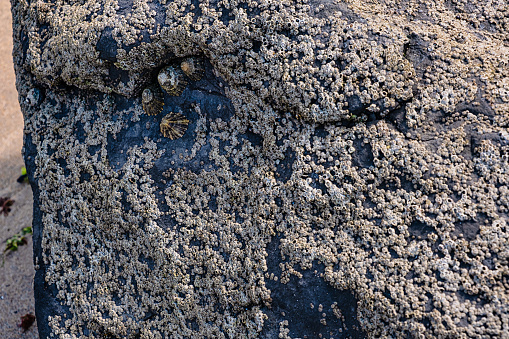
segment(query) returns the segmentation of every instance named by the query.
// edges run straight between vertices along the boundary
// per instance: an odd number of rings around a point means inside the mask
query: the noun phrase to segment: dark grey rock
[[[480,2],[468,2],[485,15],[474,20],[458,1],[442,10],[407,3],[370,5],[357,3],[256,1],[201,4],[181,1],[112,3],[94,0],[78,3],[13,2],[15,64],[20,102],[25,118],[25,160],[34,195],[34,236],[36,316],[41,337],[137,338],[180,337],[205,338],[266,338],[463,337],[503,336],[508,318],[508,274],[509,146],[507,96],[507,25]],[[202,79],[186,78],[184,91],[175,97],[163,91],[164,109],[157,115],[145,114],[140,96],[145,87],[158,86],[157,75],[168,64],[177,68],[189,56],[205,63]],[[189,122],[184,135],[173,140],[161,135],[160,122],[170,112],[182,114]]]

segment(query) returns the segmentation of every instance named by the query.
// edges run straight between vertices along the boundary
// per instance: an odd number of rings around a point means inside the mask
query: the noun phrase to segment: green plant
[[[28,177],[27,173],[26,168],[24,165],[21,169],[21,175],[17,180],[17,182],[21,183],[25,182],[28,182]]]
[[[2,257],[3,257],[2,264],[3,267],[6,252],[11,251],[15,251],[19,248],[18,247],[27,243],[27,241],[25,237],[27,234],[33,234],[32,227],[30,226],[24,228],[19,232],[6,241],[6,248],[4,249]]]

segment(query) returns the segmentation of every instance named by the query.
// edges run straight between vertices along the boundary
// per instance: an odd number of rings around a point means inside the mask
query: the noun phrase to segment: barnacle
[[[183,136],[187,129],[188,123],[189,125],[189,120],[185,116],[178,112],[171,112],[165,116],[162,120],[160,124],[160,130],[164,137],[170,138],[172,140],[177,139]]]
[[[169,95],[173,96],[177,96],[181,95],[187,84],[182,71],[172,66],[165,66],[159,73],[157,78],[160,85]]]
[[[203,76],[205,70],[204,69],[204,65],[202,60],[197,58],[186,58],[186,59],[182,61],[180,66],[182,70],[191,80],[196,81],[200,80]]]
[[[142,103],[144,111],[149,115],[157,115],[162,111],[164,104],[163,94],[160,89],[156,86],[152,85],[152,86],[145,88],[142,94]]]

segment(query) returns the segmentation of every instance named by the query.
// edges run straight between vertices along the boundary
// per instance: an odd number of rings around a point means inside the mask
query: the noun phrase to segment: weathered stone
[[[509,185],[509,93],[508,8],[479,1],[428,2],[238,1],[221,2],[88,0],[80,2],[13,1],[14,55],[20,103],[25,117],[25,159],[34,193],[35,294],[40,336],[133,338],[184,337],[200,338],[433,337],[470,337],[503,336],[508,322]],[[190,56],[204,64],[203,76],[197,76],[186,65],[181,88],[161,91],[164,104],[143,109],[142,90],[159,86],[157,75],[169,65],[177,71]],[[180,119],[174,133],[161,134],[161,120],[171,112]]]

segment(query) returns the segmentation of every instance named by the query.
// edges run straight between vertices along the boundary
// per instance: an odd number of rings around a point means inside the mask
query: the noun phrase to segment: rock
[[[504,335],[508,318],[508,172],[509,66],[507,9],[501,5],[459,0],[449,4],[397,2],[268,1],[190,2],[184,1],[138,2],[88,0],[84,2],[13,2],[15,66],[20,103],[25,119],[25,160],[34,194],[34,232],[36,317],[41,338],[60,337],[160,338],[165,337],[221,338],[476,337]]]

